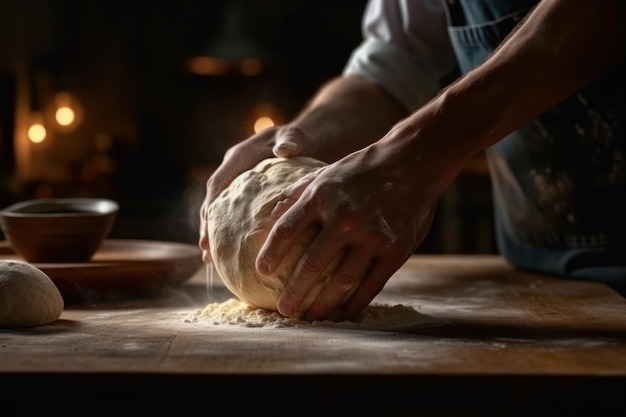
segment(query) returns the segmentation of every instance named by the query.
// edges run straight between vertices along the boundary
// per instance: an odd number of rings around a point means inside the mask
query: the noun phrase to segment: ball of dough
[[[32,327],[50,324],[59,318],[64,308],[64,301],[58,289],[52,280],[41,270],[26,262],[14,260],[0,260],[0,327],[7,328]]]
[[[270,215],[277,203],[284,198],[283,190],[301,179],[306,175],[323,167],[326,163],[307,157],[287,158],[270,158],[262,161],[253,168],[239,175],[212,203],[207,212],[207,226],[213,263],[224,284],[242,301],[259,308],[276,311],[278,298],[285,284],[294,270],[301,256],[315,237],[318,231],[312,229],[303,235],[292,247],[290,251],[276,271],[268,276],[258,274],[255,267],[256,257],[275,221]],[[299,311],[306,311],[321,289],[325,281],[337,264],[336,259],[323,273],[324,277],[310,293],[300,306]]]

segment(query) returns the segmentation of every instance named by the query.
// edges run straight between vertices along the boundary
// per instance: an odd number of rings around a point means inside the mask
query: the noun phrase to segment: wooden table
[[[415,255],[394,275],[375,303],[408,305],[438,321],[436,326],[400,330],[374,330],[325,327],[249,328],[184,322],[183,318],[197,308],[233,297],[220,282],[216,282],[209,299],[203,268],[182,286],[157,297],[67,305],[60,319],[53,325],[21,330],[0,330],[0,396],[10,398],[24,392],[39,400],[20,402],[27,416],[33,411],[54,409],[82,415],[151,415],[154,411],[179,412],[182,408],[196,412],[271,413],[314,413],[340,415],[358,412],[381,415],[513,415],[570,415],[570,411],[592,404],[599,416],[619,411],[626,395],[626,300],[602,284],[558,279],[514,270],[498,256]]]

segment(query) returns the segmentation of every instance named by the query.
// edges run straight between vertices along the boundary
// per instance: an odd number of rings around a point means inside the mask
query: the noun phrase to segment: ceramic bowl
[[[19,202],[0,210],[0,224],[6,239],[14,251],[29,262],[36,263],[71,262],[87,262],[96,253],[112,229],[119,207],[115,201],[99,198],[59,198],[55,199],[36,199]]]

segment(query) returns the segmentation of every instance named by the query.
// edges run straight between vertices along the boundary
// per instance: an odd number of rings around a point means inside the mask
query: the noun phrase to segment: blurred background
[[[366,0],[183,0],[128,1],[124,0],[3,0],[0,4],[0,207],[27,199],[45,197],[108,197],[118,201],[121,209],[110,237],[168,240],[197,244],[200,209],[207,179],[229,147],[264,127],[289,121],[321,84],[341,72],[350,52],[361,40],[360,21]],[[494,253],[490,188],[487,168],[481,156],[470,163],[455,185],[444,195],[432,230],[420,252],[469,253]]]

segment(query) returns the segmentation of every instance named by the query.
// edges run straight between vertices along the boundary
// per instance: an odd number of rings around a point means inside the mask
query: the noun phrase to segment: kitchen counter
[[[415,412],[427,415],[527,415],[540,409],[546,415],[564,414],[590,404],[603,416],[621,409],[626,385],[626,300],[603,284],[554,278],[515,270],[497,255],[414,255],[391,279],[374,304],[410,306],[429,319],[430,325],[396,329],[329,326],[306,326],[275,328],[219,325],[184,320],[190,313],[211,303],[224,301],[233,297],[218,279],[209,292],[203,267],[184,284],[156,297],[67,305],[59,320],[52,325],[20,330],[0,330],[0,385],[7,398],[25,392],[43,400],[21,404],[29,411],[57,404],[63,411],[82,413],[111,415],[111,410],[125,409],[125,415],[146,415],[155,410],[233,411],[278,413],[308,411],[334,415],[357,411],[389,414]]]

